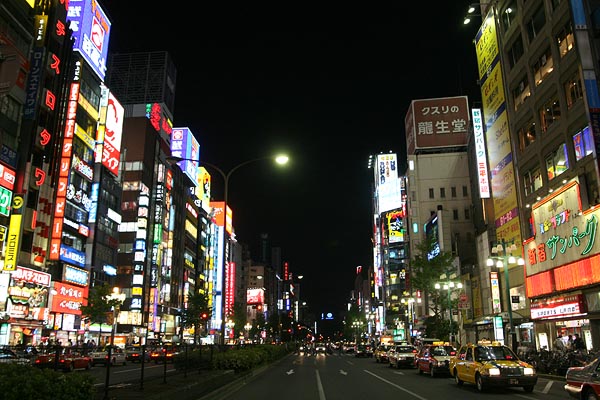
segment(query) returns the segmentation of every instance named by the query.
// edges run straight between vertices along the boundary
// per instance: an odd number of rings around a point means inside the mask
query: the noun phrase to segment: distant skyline
[[[407,2],[379,8],[325,5],[312,9],[306,4],[232,6],[207,3],[176,7],[152,8],[142,1],[100,0],[112,23],[110,52],[169,51],[178,70],[173,124],[191,128],[201,145],[200,158],[226,171],[243,161],[284,151],[291,157],[289,166],[282,171],[265,162],[252,163],[231,174],[228,199],[234,213],[234,224],[238,240],[251,246],[253,259],[260,259],[260,235],[268,232],[272,245],[282,248],[282,256],[295,274],[303,274],[302,298],[314,314],[343,311],[352,289],[357,265],[367,269],[372,263],[372,197],[373,171],[366,168],[369,154],[396,152],[402,169],[405,163],[404,119],[411,100],[467,95],[471,104],[479,101],[473,40],[480,21],[467,28],[461,24],[469,2]],[[212,174],[214,200],[223,200],[223,181],[218,174]]]

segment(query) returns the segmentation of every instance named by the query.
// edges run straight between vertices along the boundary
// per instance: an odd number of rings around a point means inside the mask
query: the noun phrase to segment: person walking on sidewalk
[[[564,341],[562,337],[562,335],[558,334],[557,337],[554,342],[553,345],[554,350],[563,352],[566,350],[566,346]]]
[[[586,350],[586,348],[585,344],[578,334],[574,334],[572,349],[576,351],[579,350]]]

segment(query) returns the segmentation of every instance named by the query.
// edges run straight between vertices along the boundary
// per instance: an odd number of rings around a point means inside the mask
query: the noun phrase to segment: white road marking
[[[546,383],[546,384],[544,388],[541,392],[541,393],[546,394],[548,393],[552,386],[554,381],[550,380]]]
[[[408,394],[409,394],[418,399],[423,400],[428,400],[427,398],[423,397],[396,384],[387,380],[387,379],[381,377],[367,370],[363,371],[386,383],[398,389],[403,391]]]
[[[319,399],[322,400],[326,400],[326,398],[318,370],[316,370],[317,388],[318,386]]]

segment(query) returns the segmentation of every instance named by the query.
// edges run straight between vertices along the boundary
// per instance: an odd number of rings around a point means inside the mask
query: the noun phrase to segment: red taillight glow
[[[451,357],[452,356],[456,355],[456,353],[457,352],[453,351],[451,352],[450,353]]]

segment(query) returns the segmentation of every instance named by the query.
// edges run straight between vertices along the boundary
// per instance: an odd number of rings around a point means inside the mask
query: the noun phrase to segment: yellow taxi
[[[454,378],[457,385],[461,385],[465,382],[475,384],[480,392],[484,391],[489,387],[495,386],[506,387],[522,387],[525,392],[532,392],[537,382],[538,377],[533,366],[519,359],[515,353],[508,347],[499,342],[481,341],[476,344],[471,343],[461,346],[455,356],[451,357],[449,364],[450,373]]]

